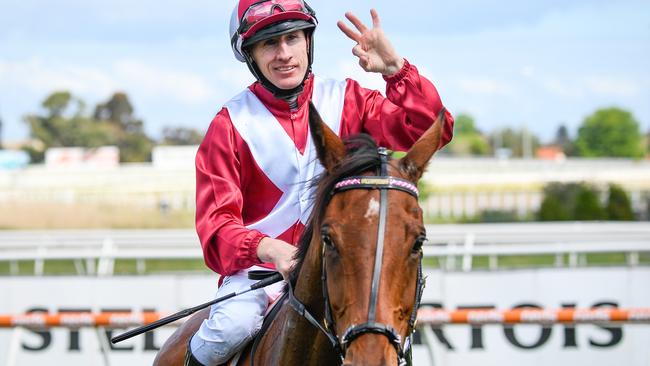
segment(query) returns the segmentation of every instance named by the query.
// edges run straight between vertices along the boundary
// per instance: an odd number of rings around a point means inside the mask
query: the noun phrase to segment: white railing
[[[592,223],[569,222],[557,223],[491,224],[427,225],[428,241],[424,248],[424,256],[438,259],[442,269],[472,271],[475,256],[488,257],[489,269],[499,269],[498,261],[500,256],[521,256],[554,255],[556,266],[563,266],[567,255],[569,266],[586,265],[586,254],[599,253],[622,253],[626,255],[628,265],[639,265],[640,253],[650,253],[650,223],[640,222],[619,223],[615,222],[598,222]],[[202,252],[196,233],[190,229],[177,230],[68,230],[46,231],[0,231],[0,262],[10,262],[10,274],[19,274],[18,263],[22,261],[34,261],[34,275],[43,275],[45,261],[58,260],[72,260],[78,274],[109,275],[113,273],[115,261],[127,259],[136,260],[138,273],[145,273],[146,260],[161,259],[202,259]]]

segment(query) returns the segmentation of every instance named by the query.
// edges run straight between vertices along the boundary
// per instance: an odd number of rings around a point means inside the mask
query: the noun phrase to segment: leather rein
[[[388,324],[381,323],[376,321],[376,314],[379,283],[381,275],[388,206],[387,198],[388,190],[400,190],[418,198],[419,192],[415,184],[403,179],[391,176],[387,174],[388,150],[380,147],[378,151],[381,161],[380,176],[356,176],[344,178],[336,183],[330,197],[337,193],[353,189],[378,189],[380,193],[380,209],[377,242],[370,296],[370,301],[367,322],[350,326],[339,339],[336,333],[327,287],[327,276],[325,260],[325,242],[330,239],[323,235],[322,250],[321,254],[322,270],[321,280],[325,302],[325,315],[322,325],[294,295],[290,282],[288,288],[288,300],[293,309],[324,334],[340,357],[342,362],[351,343],[360,336],[367,333],[374,333],[386,336],[395,349],[398,357],[398,366],[406,365],[405,344],[396,330]],[[422,294],[425,283],[422,275],[421,254],[418,269],[414,307],[409,320],[409,329],[411,333],[415,331],[416,327],[417,310],[420,304]]]

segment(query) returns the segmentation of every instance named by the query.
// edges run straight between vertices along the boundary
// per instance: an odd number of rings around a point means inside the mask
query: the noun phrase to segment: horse
[[[430,159],[439,148],[442,128],[445,123],[445,110],[441,111],[435,122],[413,145],[401,159],[394,159],[367,135],[361,135],[343,142],[322,120],[310,102],[309,121],[310,132],[323,172],[316,180],[312,212],[298,245],[295,265],[285,288],[285,294],[271,316],[267,316],[260,332],[252,344],[245,347],[236,365],[297,365],[320,366],[338,365],[393,366],[406,364],[405,343],[415,328],[417,310],[424,284],[421,271],[422,245],[426,237],[422,213],[417,200],[417,185]],[[188,341],[209,313],[208,308],[192,317],[178,328],[163,345],[154,362],[155,366],[182,365]]]

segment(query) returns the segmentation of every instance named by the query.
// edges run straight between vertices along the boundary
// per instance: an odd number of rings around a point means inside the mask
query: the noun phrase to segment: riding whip
[[[253,284],[248,289],[238,292],[234,292],[194,307],[182,310],[176,313],[141,327],[136,328],[111,338],[111,343],[115,344],[122,341],[146,332],[188,316],[211,305],[221,302],[239,295],[268,286],[274,283],[281,281],[283,278],[280,272],[269,272],[273,274]]]

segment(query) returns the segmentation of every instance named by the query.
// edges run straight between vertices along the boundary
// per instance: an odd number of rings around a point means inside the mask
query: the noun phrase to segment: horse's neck
[[[311,366],[335,364],[336,356],[332,354],[331,345],[324,335],[314,326],[309,323],[293,309],[289,309],[286,313],[286,320],[277,325],[284,327],[286,336],[284,340],[281,365],[307,365]],[[302,302],[317,320],[323,319],[325,302],[324,303],[321,278],[321,261],[319,248],[320,242],[312,240],[311,246],[303,263],[300,272],[294,291],[295,297]]]
[[[302,302],[312,313],[318,319],[323,319],[325,302],[324,302],[322,285],[322,265],[320,253],[320,240],[312,240],[309,250],[303,262],[296,284],[294,291],[296,298]]]

